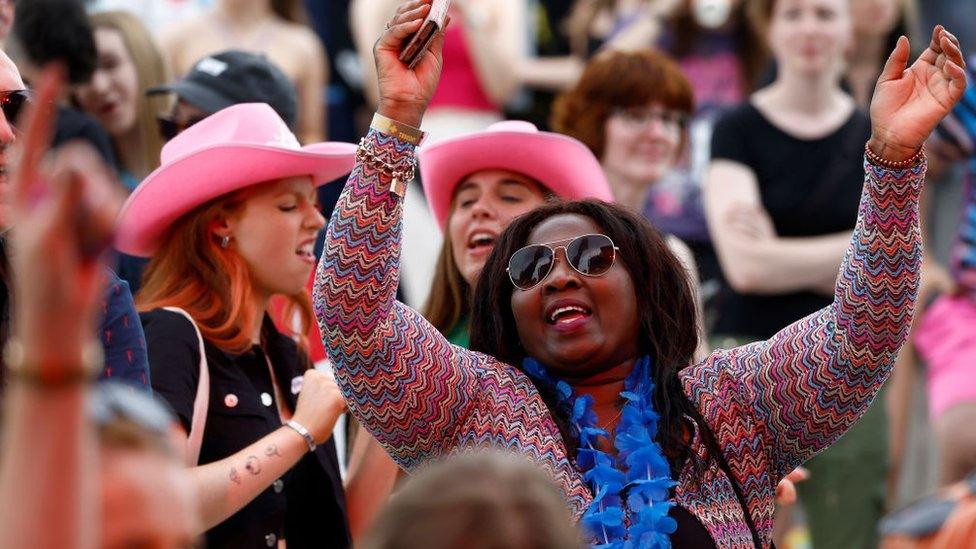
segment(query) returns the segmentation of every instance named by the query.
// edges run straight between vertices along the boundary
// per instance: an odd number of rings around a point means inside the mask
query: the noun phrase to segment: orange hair
[[[214,224],[228,212],[241,208],[246,198],[257,186],[213,200],[184,215],[174,223],[164,241],[151,260],[143,276],[143,284],[136,300],[138,310],[142,312],[162,307],[178,307],[187,311],[196,323],[205,339],[227,353],[242,354],[250,350],[252,345],[249,329],[256,316],[266,312],[254,310],[251,297],[253,290],[249,269],[243,258],[235,250],[221,248],[213,231]],[[297,318],[298,324],[293,330],[293,322],[278,321],[279,329],[297,340],[302,349],[307,349],[307,332],[314,318],[310,299],[305,291],[296,295],[282,296],[286,302],[281,318]]]

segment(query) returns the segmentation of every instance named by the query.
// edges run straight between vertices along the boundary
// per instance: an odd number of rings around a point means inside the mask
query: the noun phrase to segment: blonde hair
[[[142,151],[141,157],[138,161],[142,165],[123,167],[140,178],[158,166],[164,141],[157,130],[156,121],[156,114],[164,109],[166,98],[151,98],[144,95],[147,89],[165,84],[169,81],[169,73],[161,51],[146,28],[137,17],[127,11],[106,11],[91,15],[92,29],[107,28],[119,32],[136,69],[138,81],[137,120]]]

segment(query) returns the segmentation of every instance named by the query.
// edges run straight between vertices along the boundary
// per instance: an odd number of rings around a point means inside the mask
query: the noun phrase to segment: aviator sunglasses
[[[608,236],[600,234],[587,234],[582,236],[541,244],[535,244],[523,247],[512,255],[506,270],[514,286],[523,291],[529,290],[541,283],[552,271],[557,251],[562,249],[569,264],[575,271],[584,276],[597,277],[606,274],[613,265],[618,248]],[[569,242],[563,246],[552,246],[563,242]]]
[[[157,128],[161,137],[166,141],[170,141],[182,132],[203,120],[206,117],[195,117],[185,121],[176,121],[173,117],[161,115],[157,115],[156,120],[157,124]]]
[[[0,109],[7,121],[10,125],[16,127],[20,115],[30,100],[30,92],[27,90],[12,90],[0,92]]]

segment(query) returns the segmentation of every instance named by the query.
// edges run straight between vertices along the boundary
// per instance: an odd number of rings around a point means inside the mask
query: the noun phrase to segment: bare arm
[[[345,485],[347,505],[347,512],[353,543],[357,542],[369,529],[380,512],[385,506],[393,491],[401,470],[366,429],[360,426],[354,442]]]
[[[715,160],[710,167],[704,193],[706,216],[719,259],[729,284],[738,292],[760,294],[779,294],[806,290],[832,295],[841,261],[850,243],[851,232],[804,238],[780,238],[768,222],[751,230],[742,228],[736,217],[741,215],[757,223],[768,220],[768,213],[763,209],[754,172],[743,164],[728,160]]]
[[[501,105],[508,101],[520,86],[519,73],[515,68],[526,52],[525,33],[525,3],[519,0],[494,0],[487,2],[464,0],[455,0],[454,4],[461,13],[467,36],[469,53],[472,58],[482,87],[495,104]]]
[[[383,32],[385,23],[391,18],[396,10],[397,2],[386,0],[352,0],[350,8],[350,26],[363,71],[363,92],[370,107],[376,108],[378,99],[376,71],[374,63],[373,47],[377,40]]]
[[[326,126],[325,96],[328,85],[328,59],[325,51],[318,37],[310,31],[304,31],[302,39],[303,46],[300,53],[307,58],[302,65],[302,70],[296,82],[298,97],[299,115],[297,132],[302,143],[306,144],[319,142],[326,139]]]

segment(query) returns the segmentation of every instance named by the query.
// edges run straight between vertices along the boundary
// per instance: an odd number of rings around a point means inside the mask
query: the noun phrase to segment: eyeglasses
[[[618,108],[613,110],[613,115],[619,118],[633,129],[643,129],[653,122],[658,122],[664,126],[678,129],[684,127],[688,121],[688,115],[683,112],[672,110],[653,107],[651,108]]]
[[[0,92],[0,109],[7,121],[10,125],[16,127],[18,119],[24,108],[30,101],[30,92],[27,90],[13,90]]]
[[[570,266],[583,276],[596,277],[606,274],[613,265],[618,248],[608,236],[600,234],[588,234],[573,238],[548,243],[525,246],[514,253],[510,258],[507,272],[514,286],[523,291],[529,290],[541,283],[552,271],[557,251],[562,249]],[[551,246],[555,244],[569,241],[565,246]]]
[[[173,139],[182,132],[196,124],[204,119],[204,117],[199,117],[191,118],[185,121],[178,121],[169,116],[158,115],[157,120],[158,130],[161,137],[166,141]]]

